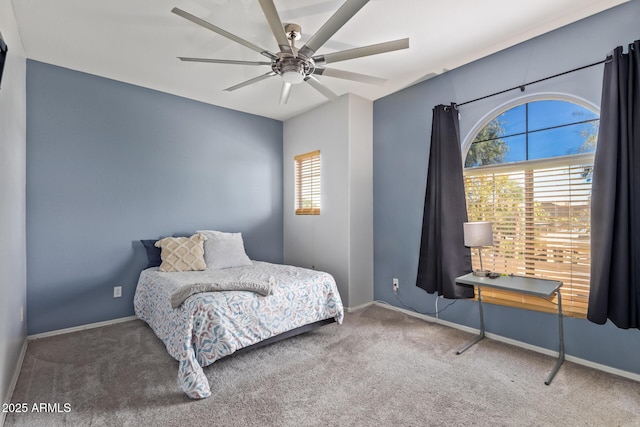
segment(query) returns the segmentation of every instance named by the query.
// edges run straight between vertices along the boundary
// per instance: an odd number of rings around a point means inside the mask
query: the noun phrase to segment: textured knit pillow
[[[165,272],[174,272],[203,270],[207,267],[204,258],[204,245],[205,237],[200,234],[195,234],[190,237],[170,237],[164,238],[156,242],[155,246],[161,248],[161,256],[162,262],[159,267],[159,270]]]
[[[200,230],[197,232],[207,237],[204,243],[205,251],[205,259],[208,270],[253,265],[245,251],[242,235],[241,233],[227,233],[210,230]]]

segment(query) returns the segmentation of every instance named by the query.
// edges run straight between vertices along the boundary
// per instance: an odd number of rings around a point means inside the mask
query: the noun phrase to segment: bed
[[[141,271],[134,299],[135,314],[148,324],[165,345],[169,354],[179,362],[178,383],[183,392],[193,399],[207,398],[211,393],[209,383],[202,369],[219,359],[244,349],[253,348],[306,331],[330,322],[342,323],[344,312],[342,302],[333,277],[327,273],[292,266],[245,260],[240,266],[189,271],[161,271],[160,267],[151,267]],[[254,290],[246,285],[256,285]]]

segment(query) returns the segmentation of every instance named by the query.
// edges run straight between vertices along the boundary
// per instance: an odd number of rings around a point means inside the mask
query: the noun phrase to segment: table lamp
[[[483,269],[482,260],[482,247],[487,246],[492,246],[493,242],[492,223],[490,222],[478,221],[480,222],[466,222],[463,224],[464,238],[464,245],[471,248],[478,248],[480,263],[480,270],[474,270],[472,275],[485,277],[489,275],[490,271]]]

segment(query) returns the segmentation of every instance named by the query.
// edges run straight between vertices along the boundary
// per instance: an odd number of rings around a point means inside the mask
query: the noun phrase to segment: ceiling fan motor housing
[[[302,82],[305,78],[313,73],[315,69],[315,64],[313,60],[300,57],[296,57],[285,55],[279,55],[279,57],[272,62],[272,70],[279,75],[286,81],[289,83],[296,84]]]

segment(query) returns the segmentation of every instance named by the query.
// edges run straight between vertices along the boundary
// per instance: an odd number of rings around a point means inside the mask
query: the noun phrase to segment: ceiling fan
[[[223,90],[232,91],[258,82],[273,76],[281,76],[283,83],[279,102],[284,105],[288,100],[292,85],[306,82],[331,101],[335,100],[339,97],[315,77],[321,75],[372,84],[384,84],[385,79],[352,72],[324,67],[326,64],[409,48],[409,38],[402,39],[315,56],[316,51],[326,43],[338,30],[362,8],[370,0],[347,0],[311,38],[299,50],[295,45],[295,41],[300,39],[301,30],[300,25],[289,23],[284,26],[275,7],[273,0],[259,0],[263,12],[279,47],[279,52],[274,53],[176,7],[172,8],[173,13],[259,53],[269,59],[269,61],[252,61],[217,59],[178,57],[183,61],[242,65],[271,66],[271,71]]]

